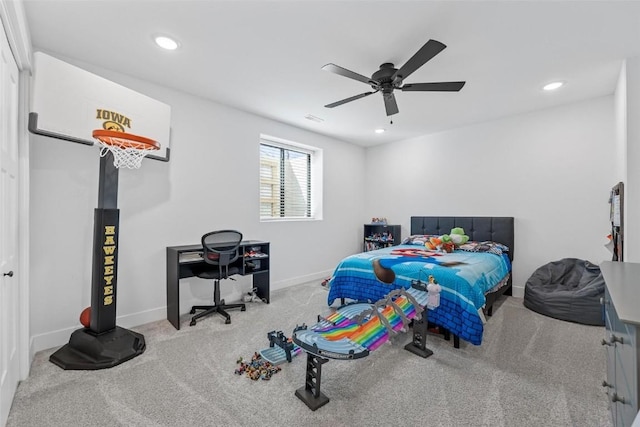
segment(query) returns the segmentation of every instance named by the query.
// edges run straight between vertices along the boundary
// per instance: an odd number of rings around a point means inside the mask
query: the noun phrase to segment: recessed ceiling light
[[[565,82],[559,81],[555,82],[554,82],[546,84],[543,88],[543,90],[548,91],[552,91],[557,89],[563,86]]]
[[[378,128],[377,130],[376,128],[374,132],[378,134],[380,134],[385,132],[385,129],[382,128]]]
[[[179,47],[179,43],[173,39],[169,37],[165,36],[155,36],[154,39],[155,43],[162,48],[168,50],[174,50],[178,48]]]

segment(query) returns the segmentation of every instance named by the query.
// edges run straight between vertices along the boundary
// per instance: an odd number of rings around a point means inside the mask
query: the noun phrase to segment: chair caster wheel
[[[193,307],[190,311],[190,314],[195,314],[196,312],[196,311]]]
[[[191,326],[192,326],[196,325],[196,321],[195,320],[191,320],[190,325]]]
[[[230,324],[231,322],[231,321],[228,317],[225,321],[225,324]]]
[[[241,311],[246,311],[246,306],[242,306],[241,309]]]

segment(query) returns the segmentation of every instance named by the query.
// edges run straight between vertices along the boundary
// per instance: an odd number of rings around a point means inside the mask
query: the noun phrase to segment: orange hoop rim
[[[157,141],[141,136],[117,131],[102,129],[97,129],[92,132],[93,137],[97,139],[106,145],[115,146],[122,148],[131,148],[139,150],[160,150],[160,145]]]

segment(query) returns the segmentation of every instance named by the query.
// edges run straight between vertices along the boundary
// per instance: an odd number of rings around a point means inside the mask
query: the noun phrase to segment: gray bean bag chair
[[[539,267],[526,282],[524,296],[524,306],[536,312],[557,319],[589,325],[604,326],[603,313],[600,298],[604,296],[604,280],[597,265],[585,260],[570,258],[565,258]]]

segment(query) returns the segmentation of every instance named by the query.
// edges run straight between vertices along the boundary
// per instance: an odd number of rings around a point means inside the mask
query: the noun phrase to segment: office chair
[[[239,251],[239,247],[243,237],[242,233],[234,230],[221,230],[208,233],[202,236],[203,256],[205,263],[200,266],[194,268],[195,276],[205,279],[214,279],[214,305],[208,306],[193,306],[189,314],[195,314],[197,310],[205,310],[193,316],[189,326],[196,325],[196,320],[214,313],[218,313],[226,318],[225,324],[230,324],[231,320],[229,314],[225,311],[228,309],[241,308],[241,312],[246,310],[245,304],[225,304],[224,300],[220,300],[220,280],[228,278],[234,280],[231,276],[240,273],[240,267],[232,265],[240,256]]]

